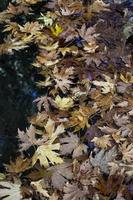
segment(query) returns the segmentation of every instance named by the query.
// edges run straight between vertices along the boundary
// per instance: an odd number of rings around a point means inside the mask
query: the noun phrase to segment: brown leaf
[[[83,190],[79,188],[77,184],[75,183],[69,184],[71,183],[66,183],[65,187],[64,188],[64,193],[65,193],[63,197],[63,200],[83,200],[87,199],[85,197],[88,191]]]
[[[64,164],[57,165],[53,167],[51,167],[47,170],[52,172],[52,183],[54,187],[55,188],[61,190],[62,190],[64,186],[67,181],[72,179],[73,178],[72,165],[71,163],[62,163]]]
[[[24,131],[20,131],[18,128],[18,136],[19,140],[21,143],[19,144],[20,150],[21,151],[25,151],[31,147],[31,146],[38,145],[36,146],[41,145],[47,140],[47,139],[48,138],[43,136],[41,139],[37,139],[36,136],[36,128],[32,125],[30,125],[29,129],[26,129],[26,134]]]
[[[67,135],[65,138],[61,138],[60,140],[61,146],[60,150],[62,155],[72,154],[72,156],[73,158],[78,157],[84,154],[85,153],[87,153],[87,146],[84,144],[80,143],[80,138],[78,136],[71,133],[69,133],[69,138]]]
[[[10,161],[10,164],[5,164],[7,172],[14,173],[19,173],[23,172],[32,167],[31,163],[31,159],[24,159],[20,157],[16,157],[18,158],[14,161],[16,162]]]

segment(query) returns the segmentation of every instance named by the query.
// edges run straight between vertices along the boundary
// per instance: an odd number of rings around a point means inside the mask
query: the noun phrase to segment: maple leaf
[[[53,73],[55,78],[54,79],[56,83],[55,88],[57,88],[55,89],[60,88],[63,93],[67,92],[65,91],[68,90],[73,83],[70,79],[74,78],[73,77],[74,70],[71,66],[71,68],[63,69],[61,69],[59,73],[59,69],[56,67],[55,66]]]
[[[104,74],[105,75],[103,75],[106,81],[95,81],[97,80],[91,82],[94,84],[94,85],[102,87],[102,93],[105,94],[110,93],[108,92],[113,92],[114,90],[115,85],[114,80],[113,80],[108,76]]]
[[[48,16],[43,15],[43,13],[41,13],[41,17],[38,18],[39,21],[42,21],[44,26],[52,26],[54,22],[52,18]]]
[[[31,162],[31,160],[29,159],[24,159],[20,157],[16,157],[18,158],[14,161],[16,162],[10,161],[10,164],[5,164],[5,165],[7,172],[14,173],[19,173],[23,172],[32,167]]]
[[[14,34],[14,37],[16,33],[17,35],[17,30],[18,32],[19,28],[18,24],[14,22],[10,22],[10,24],[7,24],[4,29],[3,32],[7,32],[10,31],[13,36]]]
[[[24,41],[18,40],[17,38],[13,38],[13,40],[10,36],[6,39],[5,43],[1,44],[0,45],[0,54],[8,53],[11,54],[13,53],[13,49],[14,50],[18,51],[27,47],[29,46],[25,44],[27,43]]]
[[[42,52],[36,57],[36,62],[32,64],[36,67],[43,67],[45,64],[47,67],[57,64],[59,62],[59,58],[58,60],[57,57],[56,50],[50,51],[52,52],[47,52],[43,50],[44,51],[40,51]]]
[[[61,110],[67,110],[72,107],[73,107],[73,105],[74,103],[72,98],[68,97],[64,97],[62,98],[58,95],[57,97],[56,95],[55,101],[54,101],[57,107]]]
[[[41,97],[39,97],[32,102],[38,103],[37,104],[38,110],[41,111],[41,107],[43,106],[47,113],[48,111],[49,113],[50,108],[50,104],[55,107],[56,107],[56,106],[52,98],[51,97],[43,96]]]
[[[64,193],[65,193],[63,197],[63,200],[83,200],[87,199],[85,198],[87,193],[88,193],[88,192],[79,188],[77,184],[73,183],[72,184],[68,183],[67,183],[64,188]]]
[[[117,131],[117,132],[112,134],[112,137],[116,143],[121,143],[121,142],[126,140],[126,138],[123,138],[120,132],[121,131]]]
[[[60,190],[62,190],[67,180],[71,180],[73,178],[72,165],[71,163],[62,163],[64,164],[57,165],[49,168],[49,169],[47,170],[52,172],[52,183],[55,189],[56,188]]]
[[[80,109],[73,112],[71,117],[70,118],[70,124],[71,126],[75,126],[75,131],[82,129],[86,127],[89,127],[88,120],[92,114],[93,115],[96,111],[95,108],[91,107],[93,108],[89,107],[82,106],[79,108]]]
[[[19,144],[20,150],[21,151],[25,151],[31,147],[32,146],[36,145],[38,146],[43,144],[47,139],[47,138],[43,136],[41,139],[37,139],[36,136],[36,128],[31,124],[29,128],[30,129],[26,129],[26,134],[24,131],[20,131],[18,128],[18,136],[19,140],[21,143]]]
[[[84,23],[79,31],[78,31],[80,36],[86,41],[88,42],[93,41],[95,41],[95,37],[96,38],[100,35],[96,33],[95,27],[90,27],[86,29],[86,25]]]
[[[58,143],[54,144],[45,144],[38,147],[35,153],[32,158],[32,165],[36,165],[35,164],[38,160],[40,161],[40,165],[45,167],[45,168],[49,167],[49,161],[52,165],[56,164],[60,164],[64,162],[63,161],[62,158],[59,157],[59,153],[55,152],[56,151],[60,149],[60,144]]]
[[[49,118],[45,127],[46,132],[48,135],[48,137],[50,141],[48,142],[52,143],[53,143],[53,142],[57,137],[63,133],[64,133],[65,130],[63,124],[61,124],[55,128],[55,121],[54,121]]]
[[[56,24],[50,28],[51,31],[53,35],[57,37],[62,33],[63,29],[60,25]]]
[[[109,6],[109,4],[105,4],[102,0],[95,0],[89,8],[90,11],[96,13],[94,12],[98,13],[102,11],[110,11]]]
[[[125,142],[119,146],[119,150],[120,150],[123,156],[122,159],[124,162],[129,162],[129,163],[133,161],[133,144],[129,144],[129,146],[127,142]]]
[[[42,49],[46,49],[44,50],[51,51],[56,50],[59,46],[58,42],[55,42],[55,43],[47,45],[47,46],[42,45],[38,46]]]
[[[114,146],[113,148],[108,151],[105,151],[105,149],[100,150],[95,156],[94,159],[91,154],[90,156],[90,161],[92,165],[92,166],[96,167],[98,166],[101,170],[101,171],[105,173],[109,173],[108,164],[110,162],[115,158],[117,154],[116,147]]]
[[[60,7],[60,11],[61,15],[65,16],[69,16],[74,14],[74,10],[70,10],[68,7],[64,6],[65,7]]]
[[[119,115],[115,114],[113,118],[114,121],[117,126],[120,127],[127,125],[129,122],[130,124],[129,117],[128,115],[122,115],[122,117],[119,113]]]
[[[7,8],[7,13],[9,13],[13,15],[16,15],[22,13],[27,14],[30,10],[31,12],[31,8],[27,7],[29,6],[23,5],[22,4],[17,6],[15,4],[15,6],[12,4],[10,2]]]
[[[110,146],[111,146],[111,141],[110,143],[111,138],[110,135],[103,135],[105,136],[98,137],[94,137],[93,140],[90,141],[94,142],[98,147],[102,148],[106,148]]]
[[[71,133],[69,133],[69,138],[67,135],[65,138],[61,138],[60,141],[61,146],[60,150],[62,155],[70,154],[72,153],[73,158],[78,157],[87,152],[87,146],[81,143],[80,142],[80,138],[78,136]]]
[[[31,186],[35,188],[37,192],[39,192],[41,194],[45,197],[49,197],[48,191],[45,189],[45,186],[42,180],[38,180],[40,181],[36,181],[32,182],[34,181],[31,182]]]
[[[19,24],[20,31],[26,33],[30,33],[31,35],[35,35],[41,28],[40,24],[37,22],[30,22],[32,23],[28,22],[23,26],[20,26]]]
[[[78,38],[78,33],[76,31],[73,27],[67,27],[67,29],[63,31],[60,35],[60,37],[62,37],[65,41],[66,42],[71,42],[69,41],[74,40],[77,36]]]
[[[3,188],[0,188],[0,198],[4,199],[5,200],[15,200],[13,199],[21,200],[22,198],[20,186],[20,184],[13,183],[5,181],[1,181],[0,184],[0,186]]]
[[[127,72],[125,76],[122,74],[120,75],[120,79],[125,83],[133,83],[133,75],[129,72]]]

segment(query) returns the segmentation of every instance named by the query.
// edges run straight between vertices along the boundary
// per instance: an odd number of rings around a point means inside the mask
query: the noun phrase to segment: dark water
[[[0,156],[0,170],[3,163],[8,161],[11,156],[13,157],[15,154],[17,146],[17,141],[16,136],[18,127],[21,129],[25,129],[28,124],[27,117],[32,115],[36,110],[36,106],[31,102],[40,94],[36,87],[35,83],[38,79],[37,72],[32,66],[31,63],[33,62],[37,52],[37,47],[31,44],[29,48],[19,52],[17,52],[13,55],[1,55],[0,58],[0,154],[3,156]],[[9,2],[5,0],[3,1],[0,0],[0,11],[6,8]],[[2,31],[4,27],[0,24],[0,43],[3,43],[4,35]]]

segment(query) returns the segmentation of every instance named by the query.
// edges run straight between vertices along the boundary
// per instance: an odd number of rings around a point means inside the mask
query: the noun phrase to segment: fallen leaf
[[[133,144],[129,144],[126,142],[125,142],[119,146],[119,150],[120,150],[123,156],[122,159],[124,162],[128,162],[129,163],[133,162]]]
[[[31,168],[32,167],[31,163],[31,159],[24,159],[20,157],[16,157],[18,158],[14,161],[16,162],[10,161],[10,164],[5,164],[7,172],[14,173],[20,173],[26,171],[26,170]]]
[[[31,147],[32,146],[36,145],[38,146],[43,144],[47,139],[47,138],[43,136],[41,139],[37,139],[36,136],[36,128],[31,124],[29,128],[30,129],[26,129],[26,134],[24,131],[20,131],[18,128],[18,137],[20,142],[19,147],[20,147],[20,151],[25,151]]]
[[[57,97],[56,95],[55,101],[54,101],[57,107],[61,110],[67,110],[72,107],[73,107],[74,102],[73,102],[72,98],[68,97],[64,97],[62,98],[58,95]]]
[[[90,159],[90,161],[92,165],[92,166],[97,167],[98,167],[102,170],[101,171],[108,174],[109,172],[108,163],[112,161],[115,157],[116,157],[117,153],[115,145],[113,148],[107,151],[105,151],[105,149],[100,150],[95,156],[94,159],[91,154]]]
[[[44,186],[46,185],[44,185],[42,180],[38,180],[40,181],[35,181],[33,182],[32,180],[31,185],[33,187],[35,187],[36,191],[43,195],[45,197],[49,197],[48,191],[46,190]]]
[[[0,198],[4,199],[5,200],[14,200],[14,199],[18,200],[22,200],[22,198],[20,186],[19,184],[9,182],[5,181],[1,181],[0,184],[0,186],[3,188],[0,188]]]
[[[64,164],[57,165],[49,168],[49,169],[47,170],[52,172],[52,183],[54,187],[55,188],[61,190],[62,190],[64,186],[67,181],[72,179],[73,178],[72,165],[71,163],[62,163]]]
[[[111,146],[111,139],[110,135],[103,135],[105,136],[98,137],[94,137],[93,140],[90,141],[94,142],[98,147],[102,148],[106,148]]]
[[[59,164],[63,163],[63,159],[59,157],[59,153],[55,152],[56,151],[58,150],[58,152],[60,148],[60,144],[58,143],[54,144],[45,144],[38,147],[35,153],[32,158],[32,165],[36,165],[35,164],[38,160],[40,161],[40,165],[45,167],[45,168],[49,167],[50,162],[53,166],[55,164]]]

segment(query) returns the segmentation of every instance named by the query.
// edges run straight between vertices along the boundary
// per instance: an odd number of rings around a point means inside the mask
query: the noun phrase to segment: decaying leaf
[[[93,159],[92,155],[90,156],[90,160],[91,164],[95,167],[99,167],[100,168],[102,172],[107,173],[109,172],[108,165],[109,161],[110,162],[116,157],[117,153],[116,149],[114,146],[113,148],[107,151],[106,151],[103,149],[98,152]]]
[[[36,187],[35,188],[37,191],[38,192],[44,196],[45,197],[49,197],[48,191],[45,189],[45,185],[44,185],[42,180],[37,181],[31,182],[32,187]]]
[[[123,156],[123,158],[122,158],[124,162],[129,162],[129,163],[133,161],[133,144],[129,144],[129,146],[127,142],[124,142],[123,144],[119,146],[119,148]]]
[[[72,179],[73,178],[72,165],[71,163],[62,163],[64,164],[57,165],[53,167],[51,167],[47,170],[50,170],[52,173],[52,183],[54,187],[60,190],[62,190],[64,186],[67,181]]]
[[[14,161],[16,162],[10,161],[10,164],[6,164],[5,167],[6,165],[6,170],[11,173],[20,173],[25,171],[32,167],[31,164],[31,159],[24,159],[20,157],[16,157],[18,158]]]
[[[110,135],[103,135],[105,136],[98,137],[94,137],[92,141],[93,142],[99,147],[102,148],[106,148],[110,146],[111,146],[111,141],[110,143],[111,139]]]
[[[21,200],[22,198],[20,186],[20,184],[13,183],[5,181],[1,181],[0,184],[0,186],[3,188],[0,188],[0,198],[4,199],[5,200],[15,200],[13,199]]]
[[[76,135],[69,133],[69,136],[64,137],[66,138],[61,138],[60,141],[61,146],[60,150],[62,155],[72,154],[73,158],[78,157],[87,152],[87,145],[80,143],[80,138]]]
[[[119,127],[121,127],[129,123],[130,121],[129,120],[129,116],[127,115],[121,115],[123,116],[115,114],[113,118],[115,122],[115,124]]]
[[[64,188],[64,193],[65,193],[63,197],[63,200],[85,200],[86,198],[85,197],[87,193],[87,191],[85,191],[79,188],[78,185],[73,183],[74,184],[66,183],[65,187]]]
[[[29,129],[26,129],[26,134],[24,131],[20,131],[18,128],[18,137],[21,143],[20,144],[20,151],[25,151],[31,147],[31,146],[38,145],[36,146],[41,145],[46,141],[46,137],[42,137],[41,139],[37,139],[36,136],[36,128],[32,125],[30,125]]]

